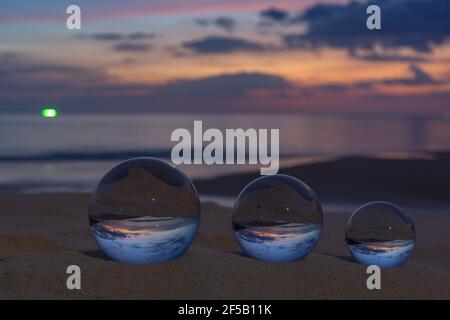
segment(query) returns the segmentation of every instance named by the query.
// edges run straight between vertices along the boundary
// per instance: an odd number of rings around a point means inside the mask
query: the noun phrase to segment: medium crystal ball
[[[280,175],[267,176],[257,179],[244,188],[238,197],[234,207],[232,221],[235,238],[245,253],[250,257],[261,260],[273,262],[289,262],[301,260],[309,254],[319,241],[323,223],[323,215],[321,205],[317,197],[310,187],[298,179],[290,176]]]

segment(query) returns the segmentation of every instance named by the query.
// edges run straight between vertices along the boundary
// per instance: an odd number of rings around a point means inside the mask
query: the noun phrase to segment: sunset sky
[[[47,106],[55,106],[67,112],[239,111],[384,112],[450,115],[450,2],[446,0],[376,0],[382,9],[382,31],[369,31],[366,27],[366,1],[352,2],[341,0],[278,0],[138,0],[122,1],[2,0],[0,4],[0,112],[33,112]],[[67,30],[65,7],[77,3],[82,9],[82,30]]]

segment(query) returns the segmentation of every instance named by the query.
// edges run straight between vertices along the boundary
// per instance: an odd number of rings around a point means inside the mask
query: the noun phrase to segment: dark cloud
[[[354,88],[365,89],[371,89],[375,86],[380,85],[391,85],[412,86],[431,85],[435,84],[439,84],[440,82],[436,80],[430,75],[416,64],[410,64],[409,69],[412,76],[406,77],[385,79],[381,80],[369,81],[362,81],[351,84],[346,85],[340,84],[326,84],[308,88],[313,92],[320,92],[324,90],[328,91],[332,90],[337,91],[343,91]]]
[[[13,53],[7,53],[5,54],[0,54],[0,73],[2,81],[6,79],[13,80],[18,78],[29,79],[35,78],[38,79],[42,76],[47,76],[53,78],[64,77],[69,79],[68,74],[75,77],[82,76],[88,76],[98,75],[97,71],[90,70],[76,66],[53,64],[46,62],[41,62],[39,63],[35,61],[29,60],[27,56]]]
[[[125,40],[130,41],[152,39],[156,37],[156,34],[151,32],[147,32],[137,31],[139,32],[128,33],[130,34],[114,33],[115,32],[107,33],[96,33],[89,36],[87,36],[91,39],[99,41],[110,41],[112,42]]]
[[[240,38],[234,37],[210,36],[205,38],[200,39],[186,42],[183,43],[183,47],[191,50],[197,53],[204,54],[211,54],[230,53],[238,51],[244,51],[251,52],[260,51],[266,48],[262,45],[252,41]]]
[[[288,21],[290,16],[288,11],[274,7],[267,9],[260,12],[261,17],[272,22],[276,22],[283,23]]]
[[[316,85],[302,84],[293,84],[281,76],[261,73],[247,73],[225,74],[197,79],[187,79],[174,81],[160,85],[113,84],[103,69],[86,69],[75,66],[54,64],[33,60],[14,54],[0,55],[0,112],[35,111],[46,105],[57,105],[63,112],[128,112],[161,111],[226,111],[263,110],[282,110],[288,102],[292,108],[315,107],[323,107],[333,101],[343,106],[351,102],[357,107],[362,101],[356,101],[352,89],[357,88],[365,90],[366,95],[376,92],[373,87],[390,85],[413,86],[440,84],[419,66],[414,64],[410,66],[411,76],[347,84],[333,83]],[[425,107],[427,101],[437,101],[436,95],[425,98],[416,97],[409,99],[419,107],[419,100]],[[402,101],[408,102],[409,95],[405,95]],[[324,102],[324,96],[328,96],[328,100]],[[443,107],[445,103],[435,107]]]
[[[203,27],[210,26],[215,26],[225,31],[230,33],[234,31],[236,26],[236,22],[233,18],[227,17],[218,17],[214,19],[197,19],[195,20],[196,24]]]
[[[410,73],[411,71],[413,77],[409,78],[387,79],[382,81],[382,83],[386,84],[403,85],[427,85],[439,83],[435,80],[431,76],[418,66],[414,64],[410,66]]]
[[[347,92],[352,92],[352,89],[361,89],[366,91],[366,93],[375,92],[373,90],[376,86],[385,85],[414,86],[428,85],[439,84],[440,82],[436,80],[417,65],[411,64],[409,68],[410,70],[411,76],[379,80],[363,81],[348,84],[336,83],[328,83],[316,85],[301,84],[295,87],[297,90],[300,96],[307,97],[321,97],[325,93],[332,93],[339,94],[344,99]],[[369,96],[374,96],[374,94],[370,94]]]
[[[234,29],[236,25],[236,23],[234,20],[234,19],[226,17],[219,17],[214,20],[215,25],[223,29],[228,32],[232,32]]]
[[[351,51],[358,49],[374,49],[377,45],[387,48],[396,48],[407,47],[419,52],[430,52],[435,45],[440,45],[450,38],[450,5],[448,0],[430,0],[426,1],[420,0],[379,0],[376,4],[382,8],[382,30],[371,31],[366,28],[367,8],[369,2],[353,2],[343,5],[319,4],[308,9],[295,18],[293,22],[306,24],[308,27],[306,32],[297,34],[288,34],[283,37],[284,44],[291,48],[311,48],[316,49],[322,47],[342,48]]]
[[[428,58],[417,56],[408,56],[399,54],[385,53],[379,53],[372,51],[370,52],[364,53],[351,52],[351,56],[356,59],[361,60],[377,62],[404,62],[413,63],[426,62]]]
[[[155,33],[149,32],[135,32],[130,34],[129,34],[127,38],[130,40],[138,40],[153,39],[157,36]]]
[[[284,78],[274,75],[259,73],[242,73],[212,76],[204,78],[179,80],[156,86],[131,84],[127,85],[112,84],[104,71],[100,69],[93,70],[80,68],[75,66],[53,65],[36,61],[0,56],[0,112],[21,111],[35,111],[48,104],[57,105],[62,111],[91,112],[165,111],[170,110],[175,111],[190,110],[214,111],[227,110],[234,108],[239,109],[243,104],[254,106],[254,100],[247,95],[255,90],[282,90],[291,86]]]
[[[312,88],[313,90],[311,91],[319,92],[328,91],[337,92],[341,92],[347,90],[349,87],[347,85],[335,83],[336,84],[329,84],[317,85]]]
[[[13,65],[9,64],[0,66],[0,72],[3,76],[7,75],[22,76],[36,76],[46,74],[58,75],[77,74],[86,70],[76,67],[71,66],[59,65],[45,65],[47,64],[39,65],[26,65],[28,64],[20,65]]]
[[[3,52],[1,53],[0,54],[0,60],[4,61],[17,59],[18,57],[19,59],[20,55],[14,52]]]
[[[148,51],[152,48],[150,45],[142,43],[139,43],[127,42],[125,43],[121,43],[114,46],[114,50],[122,52],[144,52]]]
[[[119,41],[124,39],[124,35],[123,35],[119,33],[95,33],[97,34],[93,34],[90,38],[94,40],[103,41]]]
[[[90,94],[84,95],[79,98],[67,101],[66,105],[75,108],[90,106],[95,106],[95,111],[170,111],[206,111],[210,112],[219,111],[236,111],[252,107],[258,109],[258,104],[254,98],[248,97],[253,90],[283,90],[290,87],[290,83],[281,77],[273,75],[260,73],[238,73],[234,74],[220,75],[196,79],[189,79],[174,81],[155,87],[147,88],[146,93],[131,94],[132,86],[118,94],[117,90],[109,89],[110,95],[103,95],[95,91]],[[135,91],[143,90],[142,86]]]
[[[211,20],[202,18],[197,18],[199,19],[195,19],[195,24],[199,25],[197,26],[205,27],[210,25],[211,24]]]
[[[265,89],[274,90],[285,89],[290,87],[290,83],[280,76],[271,75],[262,73],[239,73],[234,74],[214,76],[201,79],[176,81],[156,89],[153,93],[154,97],[200,98],[198,97],[209,98],[221,98],[223,99],[240,97],[246,95],[249,91]]]
[[[150,50],[153,47],[144,41],[153,39],[158,36],[154,33],[150,32],[136,31],[138,32],[129,33],[125,34],[112,32],[110,33],[97,33],[87,36],[87,38],[97,41],[114,43],[113,50],[121,52],[145,52]]]
[[[30,106],[41,106],[61,100],[63,96],[68,96],[78,94],[84,90],[89,90],[96,84],[107,83],[107,78],[103,71],[98,69],[87,69],[76,66],[54,64],[30,59],[26,56],[17,55],[15,56],[0,56],[0,109],[15,106],[22,108],[26,108],[30,103]]]

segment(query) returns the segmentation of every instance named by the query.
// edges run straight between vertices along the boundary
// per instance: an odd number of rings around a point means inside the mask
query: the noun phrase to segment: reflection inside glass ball
[[[377,265],[383,268],[392,268],[400,266],[408,259],[415,247],[416,241],[416,235],[414,223],[409,216],[398,207],[393,204],[385,202],[373,202],[363,206],[354,212],[348,223],[346,235],[346,240],[349,252],[360,263],[366,265]]]
[[[252,258],[275,262],[288,262],[300,260],[309,254],[317,244],[321,235],[323,220],[322,210],[318,199],[314,193],[306,184],[295,178],[285,175],[275,175],[260,178],[249,184],[240,194],[235,204],[233,214],[233,227],[235,238],[245,253]]]
[[[200,223],[200,202],[196,191],[190,179],[179,170],[164,161],[151,158],[136,158],[120,164],[107,173],[98,185],[91,199],[89,214],[91,230],[97,243],[107,256],[117,261],[138,264],[162,262],[180,257],[188,248],[194,239]]]

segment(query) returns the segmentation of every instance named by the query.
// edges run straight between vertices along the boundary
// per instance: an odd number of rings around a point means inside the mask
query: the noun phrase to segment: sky
[[[277,112],[282,111],[305,112],[374,112],[429,115],[450,117],[450,2],[446,0],[374,0],[382,9],[382,30],[369,31],[366,27],[366,1],[318,0],[129,0],[70,1],[62,0],[1,0],[0,5],[0,113],[31,112],[53,105],[65,112]],[[78,4],[82,12],[82,30],[66,29],[66,6]]]

